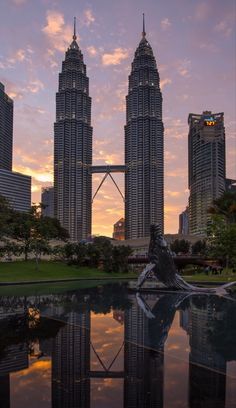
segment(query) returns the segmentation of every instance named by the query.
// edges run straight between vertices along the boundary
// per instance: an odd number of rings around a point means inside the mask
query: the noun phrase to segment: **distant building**
[[[217,113],[215,114],[210,111],[206,111],[201,114],[189,114],[188,122],[189,124],[188,147],[189,161],[189,188],[190,192],[189,203],[189,234],[205,234],[207,225],[209,218],[208,209],[212,204],[213,200],[221,196],[225,190],[225,140],[224,113]]]
[[[5,93],[4,85],[0,81],[0,168],[5,169],[11,171],[12,169],[12,154],[13,132],[13,102],[11,98]]]
[[[177,232],[181,235],[188,235],[189,233],[189,211],[187,206],[186,209],[186,210],[182,212],[179,216],[179,232]]]
[[[7,199],[14,210],[23,212],[28,211],[31,207],[31,177],[16,172],[12,172],[4,169],[0,169],[0,194]]]
[[[42,188],[41,198],[41,202],[45,207],[42,211],[43,216],[54,218],[54,188],[52,187],[44,187],[46,188]]]
[[[124,240],[125,238],[125,222],[124,218],[122,218],[114,224],[113,237],[114,239],[119,240]]]
[[[227,177],[225,181],[226,185],[226,191],[232,192],[236,192],[236,180],[231,179],[227,179]]]

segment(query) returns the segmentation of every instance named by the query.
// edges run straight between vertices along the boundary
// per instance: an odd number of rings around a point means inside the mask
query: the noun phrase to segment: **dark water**
[[[227,408],[236,407],[236,298],[228,299],[211,295],[190,296],[166,293],[146,294],[138,298],[123,285],[108,284],[103,286],[66,292],[57,295],[17,296],[1,296],[0,301],[0,408],[46,408],[50,407],[59,408],[169,408],[173,407],[186,408]]]

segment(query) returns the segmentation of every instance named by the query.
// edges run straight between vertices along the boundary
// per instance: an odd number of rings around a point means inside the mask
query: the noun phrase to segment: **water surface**
[[[169,293],[148,293],[138,296],[127,288],[127,284],[117,284],[113,283],[86,289],[71,290],[56,294],[47,290],[46,294],[9,296],[5,295],[0,298],[0,408],[7,408],[109,408],[224,408],[236,407],[236,299],[202,295],[187,296],[183,294]]]

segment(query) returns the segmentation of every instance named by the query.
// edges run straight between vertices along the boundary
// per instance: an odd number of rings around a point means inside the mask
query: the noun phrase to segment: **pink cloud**
[[[166,31],[167,30],[171,27],[172,24],[171,23],[169,19],[168,18],[164,18],[161,22],[161,26],[162,30]]]
[[[169,78],[165,78],[165,79],[160,80],[160,86],[162,90],[166,85],[168,85],[172,83],[172,80]]]
[[[95,22],[95,18],[91,9],[88,9],[84,11],[84,24],[87,26],[89,26]]]
[[[113,52],[109,53],[104,53],[102,57],[102,64],[105,66],[113,65],[117,65],[121,64],[122,61],[128,58],[129,54],[127,49],[123,48],[115,48]]]
[[[43,33],[47,36],[51,45],[58,51],[64,52],[68,45],[72,40],[73,29],[71,25],[66,25],[64,19],[64,15],[58,11],[48,10],[46,18],[47,23],[42,29]]]

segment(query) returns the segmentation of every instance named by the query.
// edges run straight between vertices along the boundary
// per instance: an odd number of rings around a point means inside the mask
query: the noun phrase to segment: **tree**
[[[189,252],[190,244],[190,242],[186,240],[182,239],[181,240],[177,239],[172,243],[170,245],[171,251],[175,252],[176,254],[180,253],[184,253],[185,254]]]
[[[234,223],[236,223],[236,192],[234,191],[235,192],[226,191],[217,199],[213,201],[213,205],[209,208],[208,212],[213,215],[219,215],[223,216],[227,224]]]
[[[212,220],[208,227],[207,234],[208,238],[207,239],[208,252],[210,256],[221,259],[226,267],[229,267],[230,264],[236,264],[236,223],[227,224],[224,216],[218,214],[216,215],[212,215]]]
[[[109,238],[101,236],[102,237],[95,237],[93,243],[92,242],[94,253],[96,253],[97,259],[96,266],[98,266],[99,262],[102,261],[103,263],[103,267],[106,272],[112,272],[112,245]]]
[[[17,256],[21,254],[22,250],[21,246],[16,244],[16,243],[6,239],[5,238],[4,245],[0,247],[0,256],[2,256],[6,255],[9,260],[11,259],[13,255]]]
[[[199,255],[197,254],[204,255],[205,255],[206,251],[206,241],[204,240],[199,240],[195,242],[192,246],[192,254],[195,255]]]
[[[10,234],[10,226],[12,219],[14,215],[14,212],[10,205],[9,201],[4,197],[0,195],[0,240],[4,239],[4,238]]]
[[[46,248],[49,244],[49,240],[54,239],[59,239],[64,240],[68,238],[68,234],[66,230],[62,227],[57,219],[48,217],[44,217],[42,214],[42,204],[37,205],[33,205],[30,211],[22,213],[16,211],[11,227],[11,237],[21,242],[25,256],[26,262],[30,251],[34,252],[37,265],[44,246],[46,252]]]
[[[208,225],[207,230],[207,244],[209,247],[208,251],[211,256],[221,258],[227,268],[230,264],[236,264],[236,192],[227,192],[223,193],[221,197],[213,201],[212,207],[210,207],[208,212],[211,214],[211,219]]]
[[[122,273],[128,272],[128,258],[132,253],[132,249],[130,246],[120,245],[118,246],[114,246],[112,252],[112,270],[115,272],[124,272]]]

